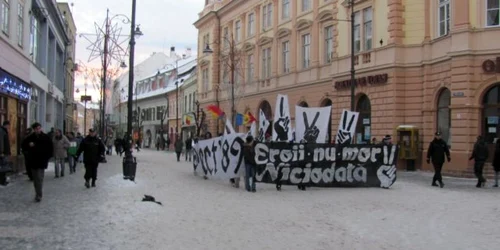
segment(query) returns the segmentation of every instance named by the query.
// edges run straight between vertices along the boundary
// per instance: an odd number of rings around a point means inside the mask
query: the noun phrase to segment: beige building
[[[354,58],[356,79],[355,108],[361,115],[356,132],[356,140],[361,143],[389,134],[399,143],[395,129],[401,125],[411,125],[419,128],[417,168],[432,169],[425,162],[428,145],[437,130],[441,131],[451,148],[452,163],[445,163],[445,173],[456,175],[471,174],[473,162],[468,161],[477,135],[484,135],[493,153],[494,143],[500,134],[499,120],[500,114],[500,45],[496,40],[500,36],[499,1],[473,0],[355,0],[354,5]],[[199,100],[202,105],[218,104],[225,110],[230,110],[224,76],[230,42],[235,42],[236,52],[243,59],[237,71],[241,79],[234,81],[244,89],[236,109],[239,113],[247,109],[256,114],[260,108],[265,111],[268,118],[272,120],[276,94],[288,94],[290,105],[317,106],[332,104],[332,134],[336,129],[343,109],[350,109],[351,25],[349,21],[351,10],[350,1],[336,0],[277,0],[249,1],[237,0],[213,1],[208,0],[195,25],[199,31],[198,51],[199,57]],[[212,55],[204,55],[203,51],[207,44],[213,51]],[[211,130],[216,131],[215,121],[210,120]]]
[[[70,5],[66,2],[61,2],[56,4],[60,12],[65,30],[70,41],[66,48],[66,58],[64,70],[64,78],[65,84],[64,95],[65,105],[64,110],[65,114],[64,121],[64,130],[68,132],[74,131],[73,116],[74,110],[76,109],[76,105],[74,101],[74,92],[75,70],[77,70],[77,66],[75,61],[76,35],[77,30],[76,25],[71,12]]]

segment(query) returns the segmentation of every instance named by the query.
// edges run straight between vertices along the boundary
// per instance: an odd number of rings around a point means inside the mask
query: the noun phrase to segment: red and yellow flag
[[[251,112],[247,112],[244,116],[243,123],[243,125],[251,124],[252,122],[256,121],[256,119],[252,114]]]
[[[207,106],[207,111],[212,114],[213,117],[215,118],[219,118],[223,116],[224,114],[224,113],[220,108],[215,105],[211,105]]]

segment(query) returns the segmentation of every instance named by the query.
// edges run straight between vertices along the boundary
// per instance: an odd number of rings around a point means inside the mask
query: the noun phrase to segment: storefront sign
[[[10,95],[23,100],[29,100],[31,96],[31,86],[30,86],[18,78],[12,75],[1,69],[0,70],[0,92]]]
[[[483,62],[482,67],[484,72],[487,73],[500,73],[500,57],[497,57],[496,60],[496,62],[492,60],[489,59]]]
[[[388,81],[388,74],[379,74],[377,75],[369,76],[358,78],[355,80],[355,86],[362,86],[375,85],[386,84]],[[335,89],[340,89],[347,88],[351,86],[351,80],[349,79],[350,80],[339,81],[335,82]]]

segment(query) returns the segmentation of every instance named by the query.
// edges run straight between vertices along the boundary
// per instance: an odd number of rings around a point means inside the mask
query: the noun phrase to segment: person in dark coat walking
[[[106,150],[103,142],[97,137],[94,129],[89,129],[89,136],[85,137],[79,147],[76,156],[78,157],[83,151],[84,155],[84,163],[86,171],[84,176],[85,182],[85,187],[90,188],[89,180],[92,180],[92,187],[96,186],[98,164],[104,156]]]
[[[0,164],[6,165],[9,164],[11,154],[11,150],[9,136],[10,122],[8,121],[4,121],[1,128],[0,129]],[[6,172],[0,172],[0,185],[7,185],[8,183],[6,177]]]
[[[434,140],[430,144],[428,149],[427,158],[427,163],[430,164],[431,160],[435,171],[432,183],[432,186],[438,186],[435,181],[438,181],[441,188],[443,188],[444,184],[442,180],[442,174],[441,176],[442,167],[445,161],[445,155],[449,163],[451,161],[450,154],[448,146],[445,141],[441,137],[441,133],[436,131]]]
[[[23,156],[24,156],[26,173],[24,174],[28,175],[30,181],[33,181],[33,178],[31,170],[29,152],[26,151],[26,152],[21,148]],[[23,139],[23,142],[33,131],[31,127],[29,128],[27,128],[26,131],[25,135]],[[21,144],[22,146],[22,141]]]
[[[33,132],[24,139],[22,143],[22,150],[27,153],[28,164],[31,168],[36,196],[35,197],[35,202],[40,202],[42,198],[43,181],[44,177],[45,169],[47,169],[49,160],[53,155],[53,146],[52,139],[46,134],[42,132],[41,123],[34,123],[32,126]]]
[[[488,149],[484,140],[482,136],[478,136],[471,156],[469,159],[470,160],[474,159],[475,163],[474,164],[474,171],[475,175],[478,179],[478,181],[476,187],[481,188],[479,187],[484,187],[486,180],[483,175],[483,171],[484,165],[489,156],[489,154]]]
[[[186,151],[185,154],[185,161],[187,161],[191,162],[192,154],[192,145],[193,141],[192,140],[192,136],[191,136],[186,139],[185,144]]]
[[[493,161],[492,163],[495,173],[495,183],[493,187],[498,187],[500,174],[500,139],[497,139],[495,148]]]
[[[182,141],[178,135],[176,138],[176,139],[174,147],[175,147],[175,151],[177,158],[178,163],[180,161],[180,157],[184,146]]]

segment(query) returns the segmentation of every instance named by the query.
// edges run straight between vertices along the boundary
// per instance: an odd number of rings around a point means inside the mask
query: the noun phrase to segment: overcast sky
[[[191,47],[194,53],[196,52],[197,44],[197,31],[193,25],[198,17],[198,13],[203,10],[204,0],[137,0],[136,17],[136,24],[139,24],[144,35],[136,40],[135,53],[135,63],[136,65],[147,58],[154,52],[164,52],[168,54],[170,46],[175,46],[178,53],[182,53],[187,47]],[[96,34],[94,22],[102,25],[106,16],[106,9],[109,8],[111,17],[116,14],[124,14],[130,18],[131,12],[132,0],[69,0],[68,2],[74,4],[72,8],[72,13],[76,23],[78,34]],[[84,38],[77,35],[76,58],[77,62],[82,62],[88,67],[100,69],[100,59],[98,58],[89,62],[90,49],[86,48],[92,44]],[[83,91],[85,81],[83,75],[79,73],[75,82],[75,91],[78,87],[81,93],[75,94],[75,98],[79,98]],[[130,29],[130,24],[121,24],[120,19],[116,18],[113,22],[119,24],[123,27],[122,34],[127,35]],[[97,100],[98,96],[90,82],[87,88],[87,94],[93,95],[93,101]],[[96,40],[96,35],[85,35],[91,40]],[[124,43],[125,49],[129,43]],[[126,62],[128,66],[128,56]]]

